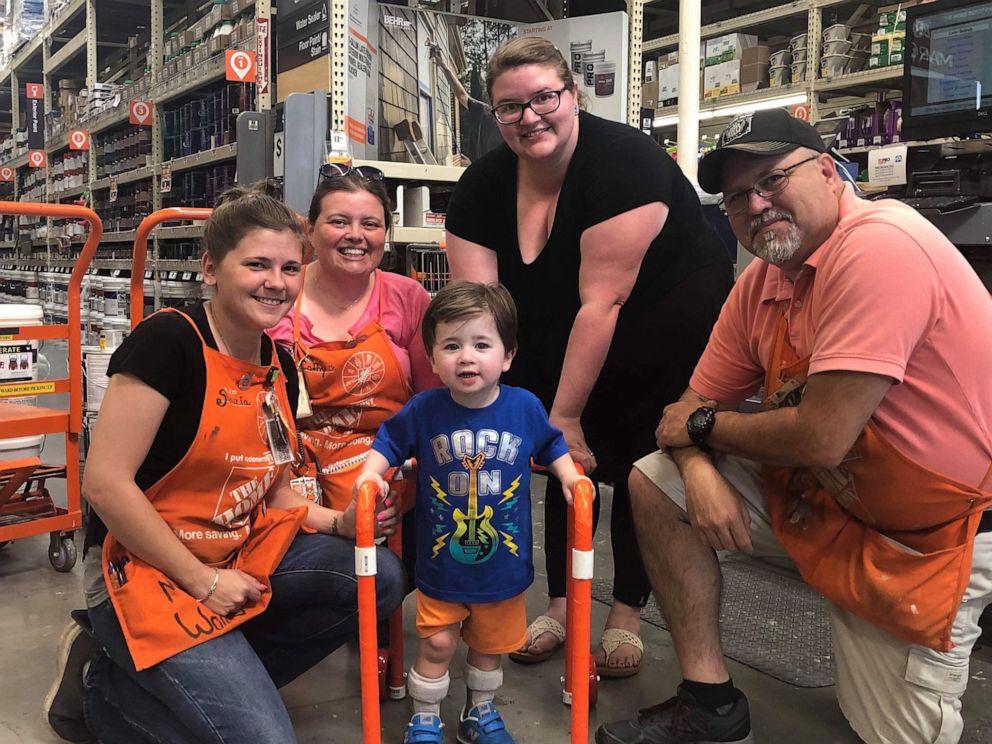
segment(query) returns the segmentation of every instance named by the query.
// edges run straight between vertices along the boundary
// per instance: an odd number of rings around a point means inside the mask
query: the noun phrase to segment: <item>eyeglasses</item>
[[[752,191],[761,197],[766,199],[784,190],[789,182],[791,172],[800,166],[817,159],[821,156],[817,154],[783,169],[776,169],[767,173],[757,180],[750,189],[726,195],[719,202],[720,209],[726,214],[732,216],[737,216],[746,211],[749,201],[749,196]]]
[[[319,173],[320,179],[331,179],[355,176],[363,180],[370,182],[382,182],[385,178],[383,171],[375,167],[363,165],[352,167],[347,166],[336,163],[325,163],[320,166]]]
[[[510,102],[499,105],[491,109],[498,123],[506,125],[517,123],[522,119],[525,109],[529,108],[540,116],[551,114],[560,108],[561,94],[568,88],[564,87],[558,90],[542,92],[536,95],[526,102]]]

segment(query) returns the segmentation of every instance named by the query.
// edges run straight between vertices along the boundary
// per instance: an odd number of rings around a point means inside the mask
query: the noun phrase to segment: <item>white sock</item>
[[[496,692],[503,684],[503,671],[501,667],[491,671],[484,671],[467,663],[466,668],[466,682],[468,689],[468,702],[467,709],[474,707],[485,702],[492,703]]]
[[[412,666],[407,676],[407,689],[413,701],[414,707],[414,713],[429,713],[440,716],[440,710],[441,702],[446,698],[451,680],[447,671],[442,678],[429,678],[422,676]]]

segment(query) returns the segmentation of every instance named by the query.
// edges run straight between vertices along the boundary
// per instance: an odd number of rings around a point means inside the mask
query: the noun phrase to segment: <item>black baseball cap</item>
[[[721,179],[724,162],[727,156],[735,151],[761,155],[785,154],[799,147],[806,147],[819,152],[827,152],[821,135],[808,123],[792,116],[785,109],[770,109],[740,115],[733,120],[720,135],[716,148],[705,155],[700,162],[698,170],[698,182],[707,193],[716,194],[722,191]]]

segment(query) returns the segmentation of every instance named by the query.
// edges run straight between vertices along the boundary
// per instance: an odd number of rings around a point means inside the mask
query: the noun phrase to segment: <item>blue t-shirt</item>
[[[417,394],[400,411],[381,426],[372,447],[395,466],[414,456],[417,461],[416,540],[417,551],[416,578],[418,589],[436,599],[467,604],[499,601],[521,594],[533,581],[530,487],[530,460],[546,466],[568,452],[562,433],[549,423],[545,410],[535,396],[523,389],[501,385],[497,400],[483,409],[465,408],[454,401],[446,388],[437,388]]]

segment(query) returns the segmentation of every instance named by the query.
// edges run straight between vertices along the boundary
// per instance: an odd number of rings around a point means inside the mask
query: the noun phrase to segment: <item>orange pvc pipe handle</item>
[[[589,671],[590,625],[591,611],[591,578],[577,578],[570,572],[569,578],[573,587],[572,596],[567,600],[572,614],[572,635],[574,641],[568,650],[571,669],[571,741],[585,744],[588,740],[590,686]],[[592,509],[595,492],[592,482],[586,477],[577,482],[573,492],[573,503],[570,512],[571,535],[574,551],[590,554],[593,548],[592,537],[593,528]]]
[[[68,289],[68,367],[69,371],[82,369],[80,330],[80,300],[82,280],[92,261],[103,234],[102,220],[92,209],[76,205],[0,201],[0,214],[32,215],[47,217],[85,219],[91,226],[85,243],[71,274]],[[69,434],[79,435],[82,430],[82,378],[70,375]],[[79,465],[71,464],[68,469],[73,470]]]
[[[194,208],[176,207],[157,210],[143,219],[136,232],[132,262],[131,279],[131,325],[132,331],[143,318],[143,284],[147,250],[147,241],[151,230],[163,222],[179,220],[208,220],[213,210],[205,208]]]
[[[379,488],[373,483],[365,482],[359,488],[356,500],[356,569],[358,588],[358,611],[363,740],[364,744],[380,744],[380,718],[378,672],[378,656],[374,551],[374,521],[375,509],[379,495]],[[367,555],[371,555],[371,568],[368,564]]]

